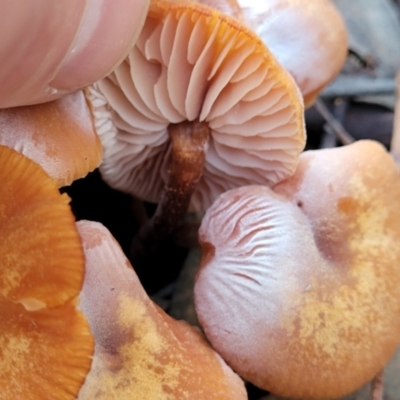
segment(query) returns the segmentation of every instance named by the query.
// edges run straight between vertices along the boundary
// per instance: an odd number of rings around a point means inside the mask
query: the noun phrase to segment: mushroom
[[[14,149],[23,154],[42,166],[47,173],[56,181],[59,187],[70,185],[74,180],[85,176],[100,165],[102,154],[101,144],[94,128],[92,114],[82,91],[66,96],[58,100],[38,105],[0,109],[0,144]]]
[[[105,227],[99,223],[88,221],[78,221],[77,226],[83,243],[86,259],[86,274],[81,296],[81,309],[88,318],[96,343],[92,367],[78,396],[79,400],[105,399],[116,398],[120,399],[167,400],[193,399],[222,400],[245,400],[247,396],[243,382],[208,345],[199,332],[185,322],[173,320],[149,299],[120,247]]]
[[[114,72],[91,88],[89,94],[94,108],[95,124],[104,148],[104,158],[100,168],[104,180],[114,188],[131,194],[147,201],[158,203],[157,211],[144,232],[157,232],[158,240],[171,234],[190,204],[191,210],[204,211],[220,193],[231,188],[252,183],[272,185],[292,174],[305,142],[303,107],[301,96],[292,78],[278,63],[270,52],[255,34],[236,20],[204,5],[188,2],[155,1],[151,4],[145,25],[130,55]],[[152,235],[145,233],[144,238]]]
[[[339,148],[304,152],[295,174],[272,189],[255,185],[231,190],[220,196],[206,213],[199,232],[203,256],[194,291],[197,315],[207,337],[217,351],[237,373],[254,384],[280,396],[313,399],[332,399],[348,394],[373,378],[393,354],[400,340],[400,225],[400,181],[395,165],[383,146],[372,141],[361,141]]]
[[[53,180],[34,162],[12,149],[0,145],[0,316],[0,399],[22,399],[26,400],[41,399],[71,400],[75,398],[90,367],[93,348],[93,340],[87,321],[77,308],[77,298],[83,281],[84,267],[84,256],[73,216],[68,204],[70,198],[60,194]]]
[[[203,5],[187,2],[158,1],[152,4],[143,30],[129,56],[114,72],[91,88],[89,93],[94,109],[96,128],[104,147],[104,159],[100,168],[103,177],[113,187],[152,202],[159,202],[164,185],[168,178],[168,156],[171,151],[173,137],[181,135],[189,137],[194,135],[199,125],[209,132],[199,139],[199,154],[207,148],[202,175],[191,200],[192,207],[197,210],[205,210],[219,194],[228,189],[248,183],[274,184],[292,174],[305,141],[303,107],[299,93],[292,79],[253,32],[235,20]],[[190,141],[182,141],[178,147],[190,146]]]
[[[237,18],[245,23],[259,35],[280,63],[291,73],[303,94],[305,105],[310,107],[321,90],[325,87],[337,76],[345,61],[347,54],[347,30],[341,15],[331,0],[270,0],[266,1],[252,0],[197,0],[201,3],[212,6]]]

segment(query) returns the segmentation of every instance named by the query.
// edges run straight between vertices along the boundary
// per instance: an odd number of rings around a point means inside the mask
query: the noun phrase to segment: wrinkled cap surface
[[[80,241],[69,205],[68,197],[60,194],[53,180],[36,164],[24,156],[9,148],[0,145],[0,363],[0,400],[19,399],[53,399],[74,400],[90,366],[94,343],[86,320],[76,307],[76,298],[82,285],[84,270],[84,260]]]
[[[303,95],[306,105],[310,105],[315,99],[319,92],[335,78],[344,64],[347,54],[347,31],[343,19],[332,1],[328,0],[270,0],[266,1],[252,0],[238,0],[238,4],[241,6],[244,20],[263,40],[278,60],[293,76]]]
[[[84,177],[90,172],[97,168],[101,161],[102,155],[101,143],[95,131],[92,114],[82,91],[66,96],[58,100],[38,105],[0,109],[0,144],[14,149],[36,162],[54,179],[59,187],[69,185],[76,179]]]
[[[292,177],[271,189],[255,185],[232,190],[220,196],[206,213],[200,229],[203,257],[195,288],[196,311],[207,336],[213,346],[236,372],[256,385],[281,396],[306,399],[338,398],[353,391],[373,378],[391,357],[400,339],[400,298],[400,225],[400,180],[393,161],[382,146],[373,142],[364,141],[340,148],[305,152],[301,155],[298,169]]]
[[[86,257],[86,275],[81,297],[81,307],[88,319],[96,341],[96,347],[92,368],[79,394],[79,400],[106,399],[114,398],[123,399],[164,400],[203,399],[216,400],[243,400],[247,398],[243,382],[223,361],[211,348],[194,328],[181,321],[173,320],[152,302],[145,292],[131,266],[117,243],[106,228],[98,223],[87,221],[79,221],[77,225],[82,238]]]
[[[211,133],[205,164],[204,173],[192,198],[192,209],[205,210],[220,193],[231,188],[251,183],[271,185],[291,175],[294,170],[305,140],[302,98],[290,75],[282,69],[273,56],[256,35],[237,21],[205,6],[193,3],[154,2],[151,6],[143,31],[128,58],[110,75],[91,88],[90,93],[96,116],[96,127],[104,148],[104,160],[101,166],[102,177],[112,186],[149,201],[157,202],[163,187],[169,149],[168,124],[198,120],[208,123]]]

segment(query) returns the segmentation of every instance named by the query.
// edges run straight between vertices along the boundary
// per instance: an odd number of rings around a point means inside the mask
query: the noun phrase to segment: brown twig
[[[396,79],[396,101],[394,115],[394,122],[391,142],[390,149],[392,156],[400,172],[400,73],[398,73]]]
[[[342,124],[347,111],[348,105],[348,97],[337,97],[334,101],[333,105],[332,116],[341,124]],[[320,148],[329,148],[336,147],[337,143],[337,136],[330,124],[326,123],[324,125],[324,133],[321,140]]]
[[[320,98],[318,98],[314,104],[314,106],[316,109],[325,120],[329,126],[333,131],[342,143],[346,145],[354,142],[355,140],[344,128],[340,122],[335,118]]]
[[[383,400],[384,392],[384,380],[383,376],[384,374],[384,370],[382,369],[375,377],[372,381],[371,383],[371,387],[370,400]]]

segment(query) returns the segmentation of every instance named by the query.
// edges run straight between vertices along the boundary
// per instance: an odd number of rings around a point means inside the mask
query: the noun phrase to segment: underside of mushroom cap
[[[34,162],[9,147],[0,146],[0,352],[0,400],[16,399],[33,400],[51,399],[70,400],[74,399],[90,367],[93,348],[93,340],[86,320],[78,310],[76,297],[81,289],[84,271],[84,256],[72,213],[69,207],[69,197],[60,194],[54,181]]]
[[[90,108],[82,91],[81,91],[51,102],[37,105],[0,109],[0,144],[14,149],[36,162],[54,179],[59,187],[69,185],[75,180],[85,176],[99,166],[102,156],[102,149],[100,141],[96,133]]]
[[[203,175],[192,198],[192,208],[199,210],[206,209],[220,193],[231,188],[251,183],[272,185],[291,175],[294,171],[299,153],[303,150],[305,140],[302,99],[292,77],[282,68],[257,36],[237,21],[203,5],[186,2],[154,2],[151,6],[143,31],[128,57],[113,73],[90,89],[90,95],[95,111],[96,127],[104,148],[104,160],[100,169],[104,178],[111,186],[150,201],[158,202],[164,184],[169,148],[168,125],[185,121],[204,120],[212,130]]]
[[[247,398],[243,381],[238,377],[212,349],[196,329],[181,321],[174,320],[167,315],[150,300],[140,283],[134,271],[117,243],[106,228],[98,223],[87,221],[79,221],[77,225],[82,238],[86,256],[87,271],[81,297],[81,308],[87,316],[96,341],[96,347],[92,368],[79,395],[79,400],[106,399],[175,400],[196,399],[219,400],[243,400]]]
[[[307,106],[311,105],[320,91],[336,77],[345,62],[347,54],[347,32],[345,24],[333,1],[329,0],[270,0],[266,1],[252,0],[238,0],[238,4],[242,7],[243,19],[263,40],[278,60],[293,76],[302,93]]]
[[[373,378],[391,357],[400,339],[400,246],[400,207],[400,181],[394,163],[383,147],[376,143],[365,141],[341,148],[302,153],[295,175],[272,189],[259,186],[250,186],[232,190],[220,196],[206,213],[199,232],[204,254],[195,287],[196,311],[207,336],[213,346],[236,372],[256,385],[283,397],[315,399],[338,398],[356,389]]]

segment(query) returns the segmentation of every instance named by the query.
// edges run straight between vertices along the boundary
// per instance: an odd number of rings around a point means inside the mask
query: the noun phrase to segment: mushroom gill
[[[306,106],[310,106],[321,91],[336,77],[346,60],[348,44],[346,27],[343,19],[333,1],[329,0],[271,0],[267,1],[251,0],[237,0],[242,9],[242,18],[262,39],[278,60],[293,76],[302,93]]]
[[[231,188],[251,183],[273,185],[292,174],[305,141],[302,98],[293,80],[279,64],[258,37],[238,21],[206,6],[193,3],[160,1],[152,4],[143,30],[135,46],[125,60],[113,73],[90,88],[88,92],[94,108],[96,127],[104,148],[104,160],[100,168],[103,177],[113,187],[152,202],[159,201],[167,176],[170,148],[170,126],[187,121],[205,124],[210,131],[205,157],[204,170],[191,199],[192,209],[205,210],[220,193]]]
[[[197,314],[207,337],[214,347],[237,373],[254,384],[280,396],[299,399],[336,399],[355,390],[373,378],[392,356],[400,340],[400,267],[400,235],[399,218],[400,180],[394,162],[382,146],[372,141],[361,141],[339,148],[302,152],[295,175],[272,188],[256,185],[233,189],[221,195],[206,212],[199,233],[203,256],[194,291]]]

